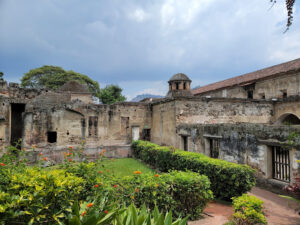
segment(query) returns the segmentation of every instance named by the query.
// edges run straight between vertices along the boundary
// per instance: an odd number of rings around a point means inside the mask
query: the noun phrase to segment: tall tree
[[[4,80],[3,79],[4,73],[0,71],[0,81]]]
[[[121,88],[117,85],[107,85],[105,88],[101,89],[99,97],[100,101],[104,104],[110,104],[118,102],[125,101],[126,99],[126,97],[121,94],[122,92],[122,88]]]
[[[83,74],[78,73],[71,70],[66,72],[63,68],[55,66],[50,66],[46,65],[39,68],[33,69],[23,75],[21,79],[21,84],[23,87],[34,88],[47,88],[52,90],[56,90],[58,88],[62,86],[69,81],[76,81],[82,84],[86,84],[88,86],[89,90],[95,97],[99,97],[100,89],[98,82],[93,80],[87,76]]]

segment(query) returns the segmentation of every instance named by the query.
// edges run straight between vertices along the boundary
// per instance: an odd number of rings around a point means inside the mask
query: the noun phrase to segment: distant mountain
[[[140,94],[142,95],[138,95],[130,101],[134,102],[138,102],[146,98],[163,98],[164,96],[157,95],[147,94]]]
[[[199,85],[198,85],[194,87],[191,89],[193,90],[197,89],[203,86]]]

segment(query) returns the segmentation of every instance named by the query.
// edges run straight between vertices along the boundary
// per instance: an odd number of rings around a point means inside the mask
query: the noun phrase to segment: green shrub
[[[64,219],[66,215],[71,209],[72,201],[77,198],[78,198],[82,188],[83,179],[69,174],[62,170],[54,170],[48,171],[37,168],[31,168],[27,167],[22,172],[16,171],[12,171],[8,168],[1,168],[1,170],[7,170],[8,172],[10,182],[8,184],[0,186],[0,215],[1,221],[5,224],[55,224]]]
[[[266,218],[265,217],[262,211],[263,207],[263,201],[254,196],[249,195],[247,194],[243,194],[243,195],[239,197],[233,198],[234,214],[233,214],[230,222],[233,224],[241,225],[245,224],[249,225],[262,224],[267,224]]]
[[[83,162],[79,163],[70,163],[60,164],[59,167],[60,168],[69,173],[77,177],[79,177],[83,179],[82,188],[79,200],[87,200],[88,197],[92,197],[94,192],[93,187],[97,182],[97,166],[95,163],[91,162],[91,163],[86,162]]]
[[[145,141],[136,141],[132,143],[133,154],[134,156],[157,168],[162,172],[166,172],[169,170],[190,170],[207,176],[211,182],[211,188],[216,198],[219,198],[225,200],[229,200],[233,197],[236,197],[250,190],[255,184],[255,175],[254,177],[255,170],[246,165],[241,165],[217,159],[213,159],[200,153],[196,153],[188,152],[176,149],[173,147],[164,147]]]
[[[172,211],[176,217],[182,216],[184,217],[188,216],[191,220],[199,218],[208,201],[212,199],[213,195],[210,189],[210,183],[207,177],[193,172],[183,172],[173,171],[167,174],[157,175],[152,175],[136,174],[132,177],[125,177],[116,183],[111,185],[114,190],[113,195],[122,202],[129,204],[134,203],[137,207],[141,207],[144,203],[148,208],[153,209],[156,205],[162,212]]]

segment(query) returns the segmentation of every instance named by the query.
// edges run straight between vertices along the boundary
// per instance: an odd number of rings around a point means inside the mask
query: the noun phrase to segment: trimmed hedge
[[[151,165],[163,172],[167,172],[169,170],[190,170],[207,176],[211,182],[211,188],[216,198],[227,200],[231,200],[232,197],[240,196],[251,189],[255,184],[255,170],[248,166],[228,162],[223,160],[215,159],[209,157],[199,153],[188,152],[170,147],[163,147],[153,143],[139,140],[132,143],[132,148],[134,156]]]
[[[145,204],[148,208],[153,209],[157,206],[159,210],[165,212],[172,211],[176,217],[189,217],[190,220],[199,219],[207,203],[213,198],[213,194],[210,188],[210,180],[204,175],[200,175],[194,172],[172,171],[171,172],[159,175],[139,174],[132,176],[125,177],[120,180],[116,180],[117,183],[111,184],[114,188],[113,195],[127,205],[134,203],[138,208]],[[103,186],[104,191],[108,189]]]

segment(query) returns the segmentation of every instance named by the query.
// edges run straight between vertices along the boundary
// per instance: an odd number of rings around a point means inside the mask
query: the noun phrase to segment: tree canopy
[[[0,71],[0,80],[3,80],[4,73]]]
[[[21,79],[21,86],[29,88],[47,88],[53,90],[55,90],[70,81],[76,81],[82,84],[86,84],[88,86],[89,90],[95,97],[99,97],[100,89],[98,82],[93,80],[87,76],[83,74],[78,73],[71,70],[66,72],[63,68],[55,66],[50,66],[46,65],[39,68],[33,69],[23,75]]]
[[[126,100],[126,97],[121,94],[122,90],[118,85],[107,85],[105,88],[101,89],[99,97],[100,101],[104,104],[110,104]]]

